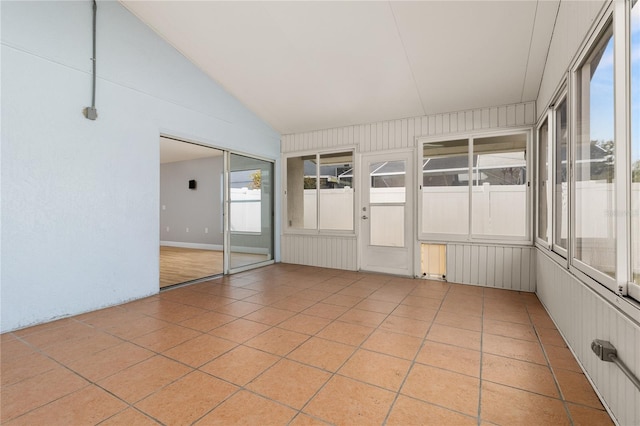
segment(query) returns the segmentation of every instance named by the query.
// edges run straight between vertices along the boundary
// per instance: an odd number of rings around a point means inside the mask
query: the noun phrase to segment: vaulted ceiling
[[[276,130],[284,134],[356,124],[536,100],[560,0],[462,1],[385,2],[379,1],[310,2],[304,1],[280,2],[152,1],[120,0],[128,9]]]

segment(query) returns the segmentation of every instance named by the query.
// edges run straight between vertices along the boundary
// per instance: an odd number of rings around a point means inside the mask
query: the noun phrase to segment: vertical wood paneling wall
[[[532,125],[536,120],[535,102],[528,102],[503,106],[440,114],[395,120],[294,134],[286,135],[282,137],[281,149],[283,153],[288,153],[337,148],[343,146],[356,146],[358,152],[371,152],[415,147],[416,143],[416,137],[440,135],[444,136],[483,130],[496,130],[514,127]]]
[[[447,244],[447,281],[459,283],[521,291],[532,292],[536,291],[535,268],[535,249],[530,247],[459,244]]]
[[[282,261],[286,263],[300,264],[312,266],[349,270],[357,270],[357,242],[356,237],[304,235],[294,235],[284,234],[281,239],[282,246],[281,251]]]
[[[357,153],[363,153],[416,147],[416,138],[424,136],[438,136],[449,137],[458,134],[482,131],[498,130],[533,125],[536,119],[535,102],[529,102],[509,105],[409,118],[287,135],[282,136],[281,150],[284,155],[298,152],[340,149],[342,147],[355,147]],[[350,270],[358,269],[357,254],[357,239],[353,236],[333,236],[286,233],[281,236],[281,258],[283,262]],[[526,282],[527,291],[533,291],[534,278],[528,277],[525,281],[521,277],[522,271],[521,266],[506,265],[503,259],[499,265],[503,269],[514,269],[508,274],[515,276],[518,269],[520,278],[515,280],[513,284],[517,290]],[[495,286],[507,288],[504,280],[496,284],[485,276],[482,281],[469,278],[468,282],[473,284]],[[481,270],[491,270],[495,265],[486,265]],[[522,256],[519,248],[517,256]]]
[[[591,350],[590,344],[595,338],[610,341],[617,349],[619,358],[637,375],[640,370],[640,325],[630,319],[541,251],[537,250],[536,270],[537,274],[537,294],[578,359],[587,374],[614,414],[620,425],[640,425],[640,393],[619,369],[612,363],[599,360]]]

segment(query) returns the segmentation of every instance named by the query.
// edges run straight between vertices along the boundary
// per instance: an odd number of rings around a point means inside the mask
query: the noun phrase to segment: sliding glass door
[[[227,203],[228,207],[227,240],[227,271],[232,272],[238,271],[253,265],[273,261],[274,246],[273,237],[273,163],[258,159],[230,153],[228,157],[228,168]]]

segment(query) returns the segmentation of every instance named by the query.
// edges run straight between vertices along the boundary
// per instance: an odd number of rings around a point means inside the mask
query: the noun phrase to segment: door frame
[[[356,154],[357,167],[360,171],[358,175],[359,179],[360,194],[357,198],[356,215],[358,238],[357,262],[358,270],[411,277],[416,276],[417,253],[416,224],[417,213],[416,208],[416,174],[414,169],[416,165],[416,148],[368,152],[361,152]],[[405,183],[405,247],[407,259],[407,267],[401,270],[392,268],[383,267],[370,269],[366,266],[367,246],[366,242],[371,238],[366,238],[367,226],[369,226],[362,217],[364,213],[363,207],[367,207],[367,217],[370,212],[368,200],[369,198],[370,180],[367,162],[377,158],[381,161],[390,160],[406,160]]]

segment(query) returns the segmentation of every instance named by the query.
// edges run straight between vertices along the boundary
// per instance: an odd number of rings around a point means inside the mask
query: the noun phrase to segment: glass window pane
[[[319,225],[320,229],[329,230],[353,230],[354,204],[353,174],[354,168],[352,152],[341,152],[343,153],[325,154],[320,156],[320,182],[319,186],[320,208]]]
[[[469,139],[428,143],[423,145],[422,198],[422,233],[434,233],[467,235],[469,231],[469,159],[468,155],[469,145]]]
[[[260,233],[262,228],[261,221],[261,188],[262,172],[259,168],[254,170],[242,170],[230,172],[230,230],[233,232],[251,232]]]
[[[389,161],[374,163],[370,164],[370,177],[371,181],[370,190],[370,197],[369,201],[371,204],[378,203],[404,203],[406,198],[405,177],[406,166],[405,161],[400,160],[398,161]]]
[[[549,179],[549,143],[548,120],[545,120],[538,133],[538,177],[537,181],[538,201],[538,226],[537,237],[546,242],[550,242],[550,226],[548,226],[549,214],[549,209],[551,205],[551,187]]]
[[[473,146],[472,195],[472,232],[477,235],[523,237],[527,236],[527,194],[526,153],[527,137],[525,133],[505,136],[480,138],[474,139]]]
[[[615,278],[615,223],[614,150],[615,146],[614,127],[613,37],[610,31],[596,46],[578,73],[578,134],[576,139],[575,162],[575,257],[589,266],[610,276]]]
[[[632,172],[631,195],[631,207],[632,263],[633,281],[640,285],[640,2],[636,2],[633,6],[631,12],[631,115],[631,166]]]
[[[554,234],[554,239],[553,243],[554,247],[559,247],[567,251],[568,243],[568,188],[567,157],[568,135],[568,129],[567,102],[565,97],[555,111],[555,164],[554,171],[555,175]]]
[[[317,229],[317,179],[316,156],[292,157],[287,159],[287,211],[288,227],[298,229]]]

